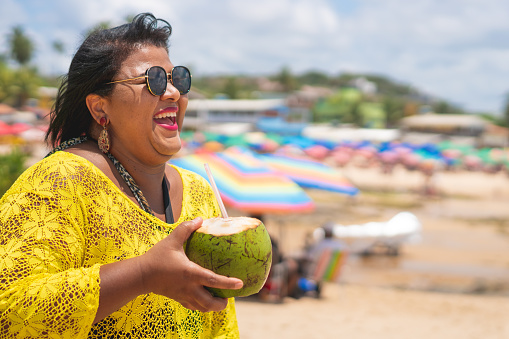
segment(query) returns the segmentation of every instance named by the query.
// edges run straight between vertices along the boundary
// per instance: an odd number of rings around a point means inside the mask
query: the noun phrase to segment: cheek
[[[186,98],[181,98],[181,100],[179,100],[179,106],[178,123],[181,128],[185,115],[187,107],[188,101],[188,99]]]

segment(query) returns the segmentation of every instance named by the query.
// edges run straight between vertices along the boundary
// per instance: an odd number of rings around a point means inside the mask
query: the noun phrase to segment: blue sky
[[[273,74],[286,65],[295,73],[316,70],[336,75],[346,71],[381,74],[411,85],[435,96],[446,99],[470,111],[500,112],[509,89],[509,2],[505,0],[356,0],[344,1],[322,0],[214,0],[163,0],[47,0],[2,0],[0,11],[0,54],[8,50],[6,35],[16,25],[21,25],[36,44],[36,63],[42,73],[65,74],[73,53],[81,41],[83,33],[101,20],[119,25],[127,15],[148,11],[169,21],[175,29],[171,41],[170,57],[173,63],[190,65],[196,75],[211,74]],[[54,40],[62,41],[66,49],[64,55],[59,55],[51,49]]]

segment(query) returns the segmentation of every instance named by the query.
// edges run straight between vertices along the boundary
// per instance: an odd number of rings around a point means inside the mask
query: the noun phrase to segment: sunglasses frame
[[[187,67],[183,66],[174,66],[169,73],[161,66],[151,66],[145,71],[145,75],[133,78],[112,81],[105,84],[111,84],[124,82],[134,80],[140,79],[144,78],[148,89],[151,94],[155,96],[161,96],[166,91],[167,85],[169,80],[172,85],[179,91],[179,93],[183,95],[189,93],[191,86],[190,84],[188,91],[182,92],[174,85],[173,80],[173,71],[177,68],[184,68],[189,74],[189,81],[191,82],[192,75],[190,71]],[[157,94],[153,92],[150,86],[148,72],[153,68],[158,68],[164,71],[166,75],[166,85],[163,92],[161,94]]]

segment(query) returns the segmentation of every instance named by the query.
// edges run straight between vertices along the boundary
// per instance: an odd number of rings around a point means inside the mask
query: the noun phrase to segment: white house
[[[259,118],[270,116],[278,116],[287,114],[288,110],[284,99],[262,99],[250,100],[244,99],[240,100],[218,99],[214,100],[204,99],[193,99],[189,101],[186,113],[185,126],[194,129],[201,129],[205,126],[212,124],[229,123],[239,123],[256,124]]]

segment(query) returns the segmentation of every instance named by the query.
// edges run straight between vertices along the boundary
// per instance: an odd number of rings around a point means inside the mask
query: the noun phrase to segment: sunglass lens
[[[152,94],[158,96],[162,95],[166,91],[167,85],[167,74],[163,67],[157,66],[153,66],[147,71],[149,89]]]
[[[173,68],[172,73],[172,83],[174,87],[178,89],[181,94],[185,94],[189,92],[191,87],[191,76],[189,71],[186,67],[182,66],[177,66]]]

